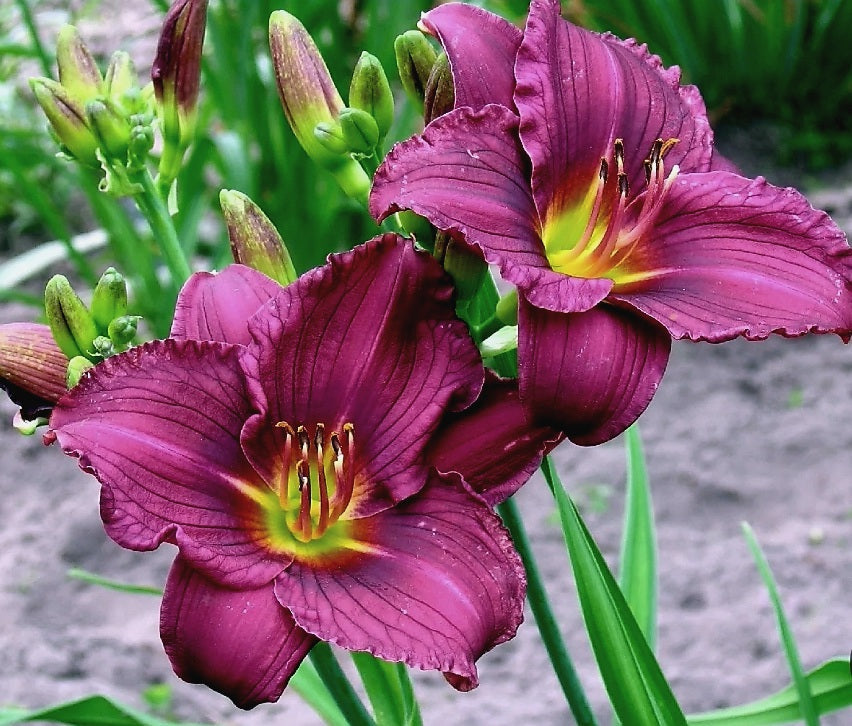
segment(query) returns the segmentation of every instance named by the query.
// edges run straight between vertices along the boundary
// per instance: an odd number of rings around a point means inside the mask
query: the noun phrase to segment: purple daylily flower
[[[672,338],[720,342],[739,336],[758,341],[771,334],[837,333],[847,340],[852,329],[852,257],[843,234],[824,212],[816,211],[799,192],[742,177],[715,152],[703,102],[696,87],[680,85],[679,69],[666,67],[641,44],[587,31],[562,20],[557,0],[533,0],[524,32],[498,17],[468,5],[446,4],[424,15],[421,25],[439,39],[448,53],[456,87],[457,108],[429,124],[423,133],[396,146],[376,173],[370,209],[379,220],[400,209],[410,209],[480,250],[518,290],[520,394],[537,419],[559,427],[577,444],[596,444],[614,437],[635,420],[649,403],[665,370]]]
[[[525,480],[558,436],[552,429],[526,427],[517,393],[507,381],[488,380],[464,325],[454,317],[451,285],[436,262],[391,234],[344,253],[285,288],[249,268],[234,264],[219,274],[197,273],[181,292],[171,338],[138,347],[98,365],[54,408],[49,435],[102,483],[101,513],[109,536],[129,549],[150,550],[166,540],[180,550],[166,584],[161,617],[161,639],[179,677],[207,684],[245,708],[277,699],[297,666],[318,638],[424,669],[438,669],[461,691],[477,686],[476,658],[513,635],[521,621],[525,579],[520,560],[490,504],[507,496]]]

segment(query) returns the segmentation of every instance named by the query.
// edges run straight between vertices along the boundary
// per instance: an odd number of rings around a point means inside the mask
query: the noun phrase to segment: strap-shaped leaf
[[[201,726],[197,724],[184,724],[178,725],[173,722],[163,720],[136,710],[101,695],[95,695],[33,711],[23,709],[0,709],[0,726],[36,721],[49,722],[79,726]]]
[[[551,462],[543,469],[556,501],[575,579],[583,616],[600,672],[614,710],[620,720],[633,726],[685,726],[686,720],[620,589],[573,503],[565,492],[555,473]]]

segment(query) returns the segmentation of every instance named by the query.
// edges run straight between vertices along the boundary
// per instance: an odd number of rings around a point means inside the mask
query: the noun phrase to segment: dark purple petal
[[[852,327],[852,254],[843,234],[824,212],[815,210],[796,190],[776,188],[762,179],[750,180],[727,172],[681,175],[675,180],[655,227],[628,260],[629,271],[639,278],[616,286],[612,297],[627,303],[663,324],[673,337],[718,342],[742,335],[750,339],[762,339],[775,332],[794,337],[809,332],[834,332],[847,337]]]
[[[230,265],[219,273],[198,272],[192,275],[183,287],[177,301],[171,337],[177,339],[210,340],[244,345],[251,341],[247,325],[248,318],[280,291],[282,287],[263,274],[243,265]]]
[[[681,140],[668,154],[665,160],[686,170],[705,171],[710,163],[712,135],[700,95],[695,87],[679,87],[680,75],[678,68],[664,69],[659,58],[649,53],[645,46],[584,30],[562,20],[558,0],[533,0],[517,59],[515,99],[520,117],[520,133],[523,145],[532,160],[532,186],[537,207],[543,220],[580,201],[597,178],[601,157],[612,158],[614,140],[622,137],[625,150],[625,165],[631,188],[638,192],[645,182],[643,164],[656,138]]]
[[[240,708],[249,709],[261,703],[277,701],[299,664],[317,640],[296,625],[291,614],[276,601],[271,582],[257,589],[241,590],[225,589],[211,582],[178,556],[172,566],[166,586],[161,608],[160,631],[165,650],[176,674],[189,683],[202,683],[227,696]]]
[[[65,453],[79,458],[80,466],[101,481],[101,515],[108,535],[123,547],[138,550],[152,550],[164,541],[175,542],[186,559],[222,584],[252,587],[270,581],[287,563],[270,559],[257,538],[262,530],[254,521],[256,509],[243,492],[258,480],[245,458],[239,443],[240,430],[250,411],[237,355],[240,348],[219,343],[168,340],[156,341],[111,358],[96,366],[55,406],[48,436],[58,439]]]
[[[445,412],[465,408],[477,397],[485,377],[478,354],[463,323],[455,317],[451,285],[438,263],[427,254],[415,251],[410,242],[394,235],[384,235],[348,253],[330,256],[330,263],[303,276],[254,317],[249,325],[256,342],[246,350],[245,362],[251,394],[259,414],[249,421],[243,438],[247,453],[259,468],[269,456],[267,431],[282,420],[294,427],[322,422],[330,432],[352,422],[355,428],[355,498],[359,505],[348,515],[363,516],[414,494],[427,478],[422,451]]]
[[[448,417],[440,429],[426,455],[440,473],[458,472],[473,490],[479,494],[492,506],[505,500],[524,484],[540,465],[543,456],[554,448],[562,439],[561,433],[550,427],[531,423],[520,400],[516,381],[503,380],[490,376],[477,402],[465,411]]]
[[[540,310],[519,298],[519,358],[521,398],[537,419],[562,429],[570,440],[581,445],[599,444],[615,437],[635,421],[647,406],[656,391],[667,364],[671,342],[665,329],[639,315],[604,304],[584,313],[562,314]]]
[[[363,522],[369,529],[364,551],[346,567],[321,569],[297,561],[276,580],[275,591],[279,601],[291,610],[298,625],[321,638],[351,650],[368,651],[385,660],[402,661],[418,668],[443,670],[454,687],[466,691],[478,685],[474,661],[486,651],[513,636],[522,619],[525,579],[522,564],[498,518],[481,499],[467,492],[457,479],[434,476],[416,496]]]
[[[446,52],[450,63],[455,89],[455,107],[468,106],[477,110],[488,104],[500,104],[514,110],[513,94],[515,85],[514,72],[515,57],[521,42],[522,33],[519,29],[501,17],[477,7],[460,3],[446,3],[422,15],[420,25],[437,38]]]

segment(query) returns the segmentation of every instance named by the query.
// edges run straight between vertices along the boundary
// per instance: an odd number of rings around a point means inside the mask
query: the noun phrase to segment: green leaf
[[[742,526],[743,532],[761,576],[768,591],[775,614],[779,631],[794,684],[798,693],[801,715],[808,726],[818,726],[819,720],[804,673],[800,660],[794,638],[783,608],[775,580],[765,556],[760,547],[752,529],[747,523],[743,521]]]
[[[110,589],[133,594],[143,594],[159,596],[163,595],[163,590],[157,587],[142,585],[136,585],[106,578],[79,568],[73,568],[68,570],[67,575],[72,578]]]
[[[335,701],[324,681],[320,677],[312,662],[308,659],[304,659],[290,680],[288,687],[294,690],[323,720],[329,726],[349,726],[349,722]]]
[[[0,726],[36,721],[43,721],[80,726],[178,726],[173,721],[165,721],[136,710],[100,695],[95,695],[38,710],[30,710],[14,708],[0,708]],[[179,726],[201,726],[186,723]]]
[[[387,662],[376,658],[367,652],[352,652],[351,657],[361,677],[374,712],[377,726],[413,726],[421,723],[419,708],[414,697],[407,669],[404,664]]]
[[[633,726],[677,726],[686,724],[685,718],[620,589],[573,503],[563,489],[551,464],[544,469],[547,480],[556,501],[576,583],[583,616],[600,672],[614,710],[620,720]]]
[[[690,726],[768,726],[793,722],[801,720],[798,690],[792,682],[788,687],[768,697],[744,705],[688,716],[687,721]],[[838,658],[825,662],[805,675],[817,712],[822,715],[852,706],[852,683],[849,660],[845,658]]]
[[[619,584],[627,602],[650,648],[654,649],[656,630],[657,579],[656,574],[656,542],[653,511],[645,460],[638,425],[633,424],[626,432],[627,462],[628,467],[625,521],[621,546]]]

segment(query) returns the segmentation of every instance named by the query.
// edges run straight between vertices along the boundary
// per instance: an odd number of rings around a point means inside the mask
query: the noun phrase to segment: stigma
[[[344,423],[341,434],[334,430],[327,434],[324,423],[315,423],[312,431],[305,425],[292,426],[284,420],[275,425],[283,430],[282,475],[279,479],[277,491],[279,506],[284,513],[287,527],[296,540],[306,543],[321,538],[349,507],[354,490],[354,424]]]
[[[576,277],[588,278],[613,277],[612,271],[627,261],[639,243],[650,231],[659,215],[666,197],[679,171],[677,164],[666,174],[664,159],[667,152],[677,143],[679,139],[655,140],[644,162],[645,186],[641,193],[631,197],[631,188],[625,168],[625,151],[623,139],[614,140],[611,156],[601,158],[597,176],[583,204],[568,213],[575,219],[568,226],[558,222],[548,235],[547,225],[544,232],[545,250],[552,270]],[[566,229],[579,230],[575,215],[585,215],[585,222],[579,234],[564,233]]]

